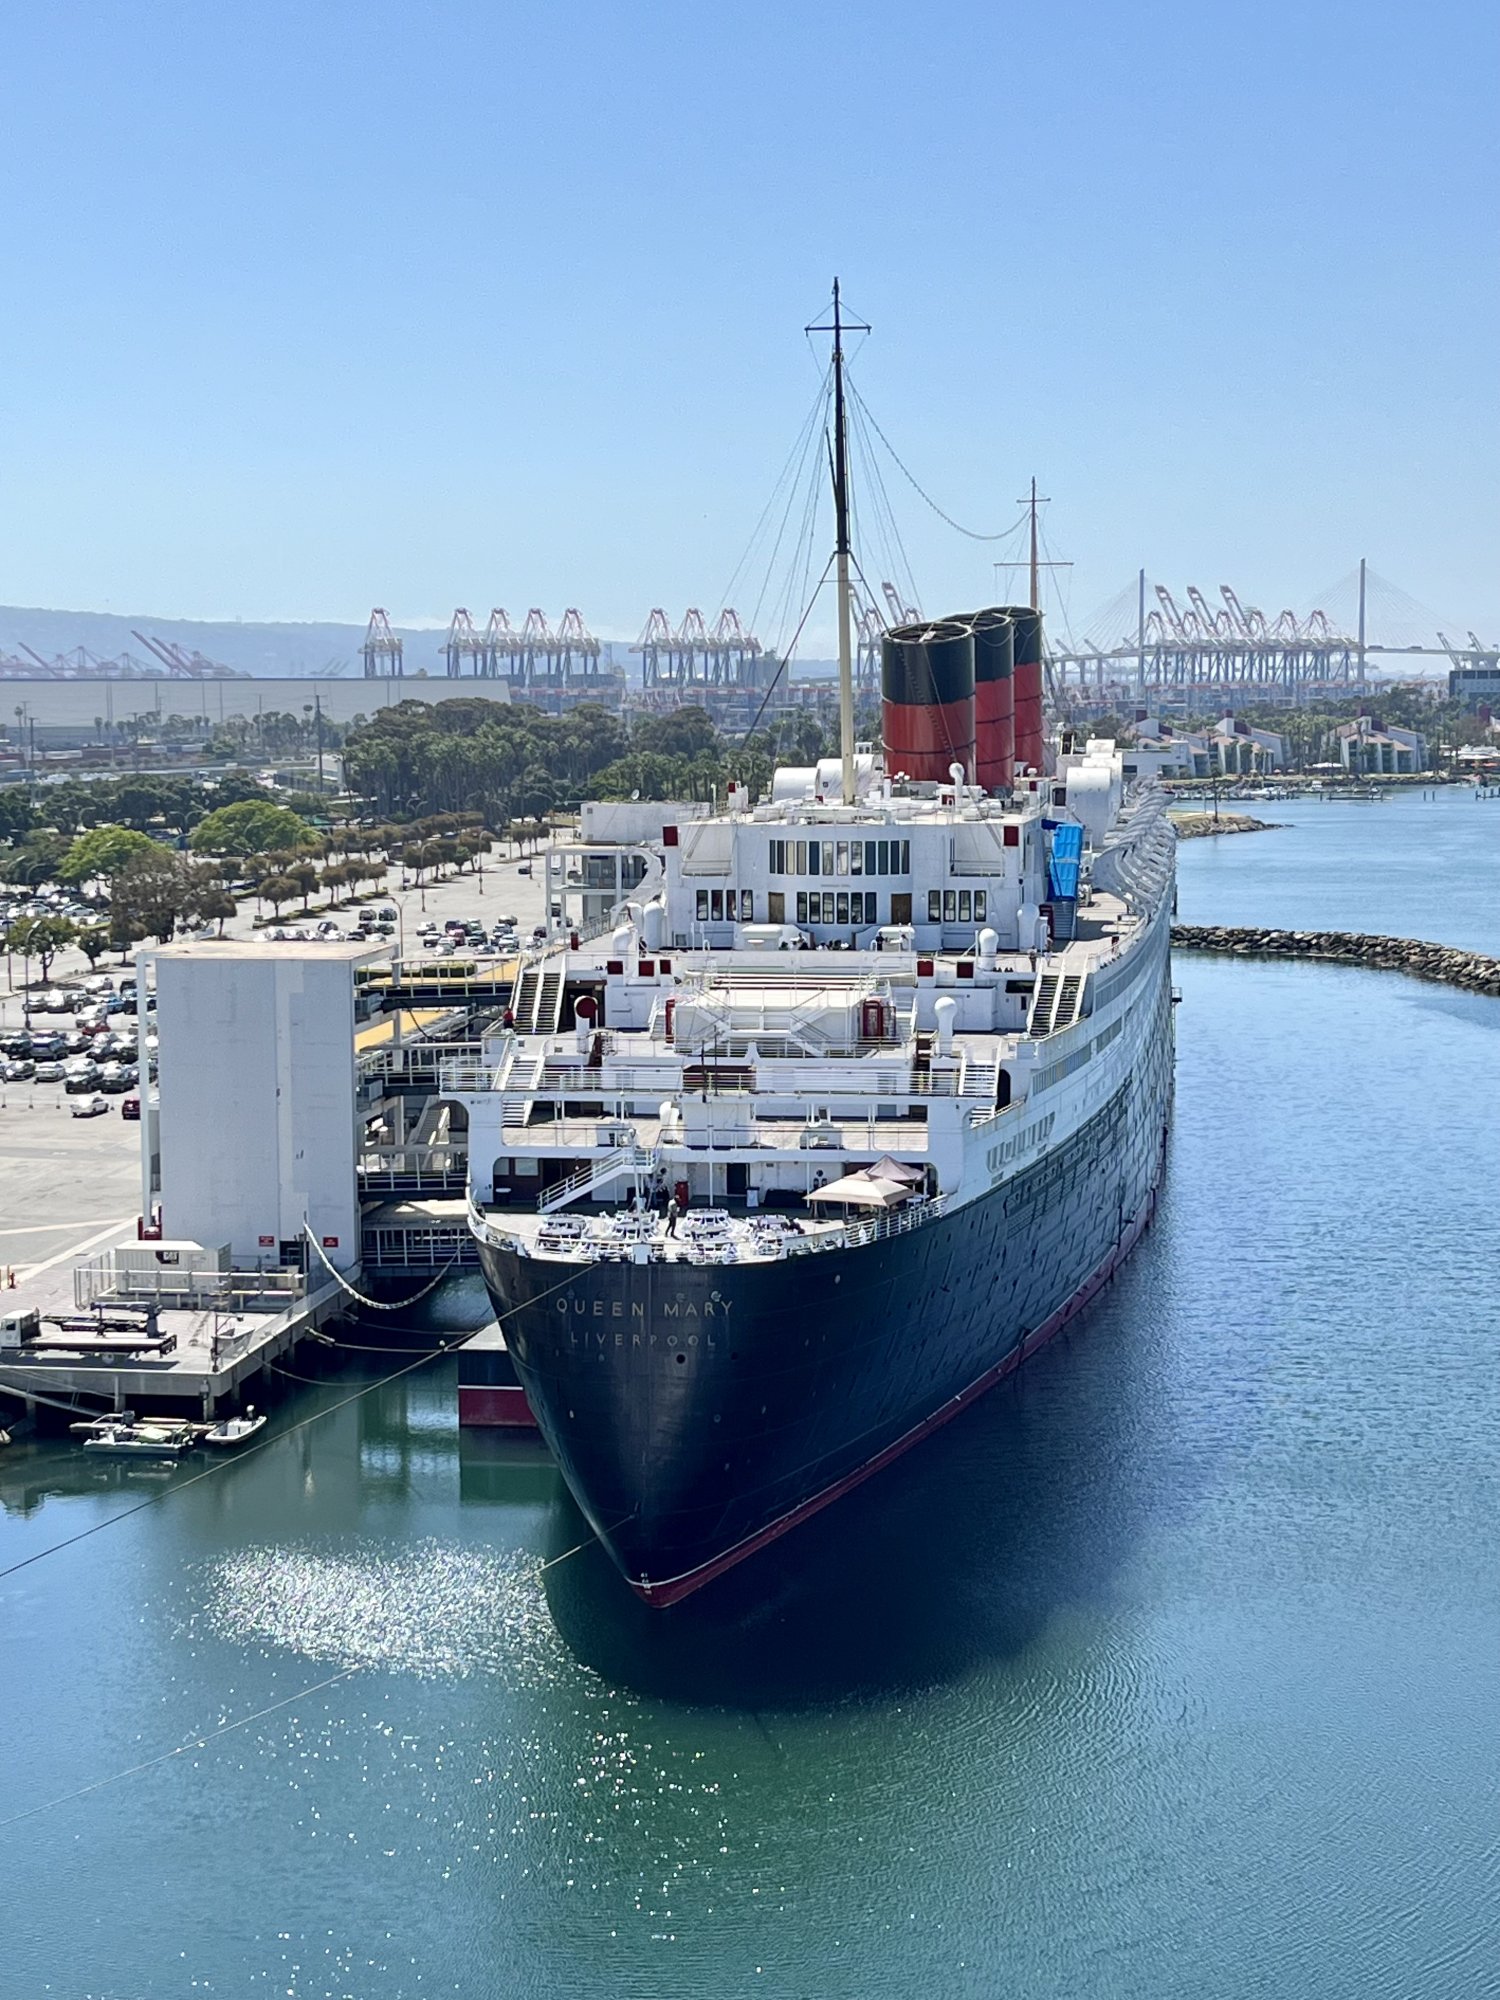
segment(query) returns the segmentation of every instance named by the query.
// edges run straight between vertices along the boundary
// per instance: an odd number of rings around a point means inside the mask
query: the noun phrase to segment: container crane
[[[360,650],[365,679],[392,677],[399,678],[404,676],[404,649],[402,639],[392,630],[386,610],[377,607],[372,611],[363,644]]]

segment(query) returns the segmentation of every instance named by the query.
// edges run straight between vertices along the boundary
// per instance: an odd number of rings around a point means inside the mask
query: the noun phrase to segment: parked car
[[[121,1103],[121,1112],[122,1118],[128,1121],[139,1121],[141,1117],[141,1101],[138,1095],[132,1094],[124,1097]]]
[[[29,1031],[18,1031],[0,1037],[0,1053],[8,1057],[18,1057],[30,1055],[32,1051],[32,1037]]]
[[[110,996],[104,1003],[104,1013],[110,1016],[135,1009],[136,997],[133,991],[128,995],[124,992]]]
[[[65,1041],[62,1034],[53,1032],[44,1032],[39,1034],[33,1034],[30,1039],[30,1052],[34,1057],[43,1058],[62,1057],[65,1053]]]
[[[56,1083],[64,1080],[65,1072],[61,1062],[54,1060],[46,1060],[36,1064],[34,1074],[36,1082]]]
[[[133,1068],[117,1063],[105,1064],[99,1075],[97,1086],[100,1091],[110,1094],[119,1094],[134,1087],[138,1079]]]
[[[532,876],[532,864],[528,861],[518,863],[517,870],[518,875],[525,876]]]
[[[3,1078],[4,1082],[21,1082],[30,1080],[34,1077],[36,1065],[29,1057],[10,1058],[4,1065]]]
[[[70,1094],[90,1093],[98,1089],[101,1073],[97,1064],[90,1062],[79,1065],[69,1064],[65,1069],[64,1083],[65,1091]]]
[[[72,1116],[76,1118],[92,1117],[108,1113],[109,1108],[108,1101],[103,1095],[93,1094],[81,1098],[72,1108]]]

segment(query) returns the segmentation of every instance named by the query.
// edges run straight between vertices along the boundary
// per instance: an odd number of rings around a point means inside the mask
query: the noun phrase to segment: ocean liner
[[[566,933],[524,964],[507,1024],[444,1086],[468,1111],[471,1227],[524,1397],[586,1518],[632,1589],[656,1606],[681,1599],[888,1464],[1008,1374],[1096,1294],[1148,1225],[1162,1169],[1174,1086],[1169,937],[1176,841],[1156,792],[1125,787],[1116,746],[1102,740],[1048,754],[1043,742],[1041,621],[1033,603],[896,628],[882,641],[883,757],[854,744],[842,330],[835,293],[833,376],[842,754],[808,771],[779,771],[766,800],[733,787],[722,813],[663,824],[639,846],[635,883],[599,938]]]

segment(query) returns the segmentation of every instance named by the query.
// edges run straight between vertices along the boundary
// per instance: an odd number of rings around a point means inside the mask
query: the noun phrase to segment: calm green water
[[[5,1828],[5,1996],[354,1995],[737,1996],[1467,1996],[1493,1989],[1500,1910],[1500,1319],[1493,1284],[1500,1006],[1382,974],[1183,959],[1178,1121],[1160,1220],[1118,1283],[1019,1383],[704,1598],[648,1619],[589,1549],[539,1573],[581,1535],[547,1468],[528,1450],[458,1435],[444,1363],[287,1432],[360,1378],[298,1392],[274,1447],[0,1583],[0,1673],[6,1693],[0,1818],[64,1794],[293,1698],[187,1754]],[[1500,806],[1270,808],[1299,827],[1183,850],[1184,916],[1409,930],[1500,950]],[[0,1453],[0,1565],[99,1522],[162,1479],[50,1446]]]

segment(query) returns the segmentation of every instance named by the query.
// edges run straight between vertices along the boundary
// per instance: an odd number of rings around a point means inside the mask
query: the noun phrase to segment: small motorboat
[[[224,1448],[239,1446],[263,1428],[267,1421],[265,1414],[257,1415],[251,1404],[243,1416],[231,1416],[220,1420],[203,1433],[203,1442],[209,1446]]]
[[[156,1457],[175,1457],[190,1449],[197,1441],[197,1431],[191,1423],[170,1421],[123,1422],[117,1420],[92,1427],[92,1434],[86,1437],[83,1448],[87,1452]]]

